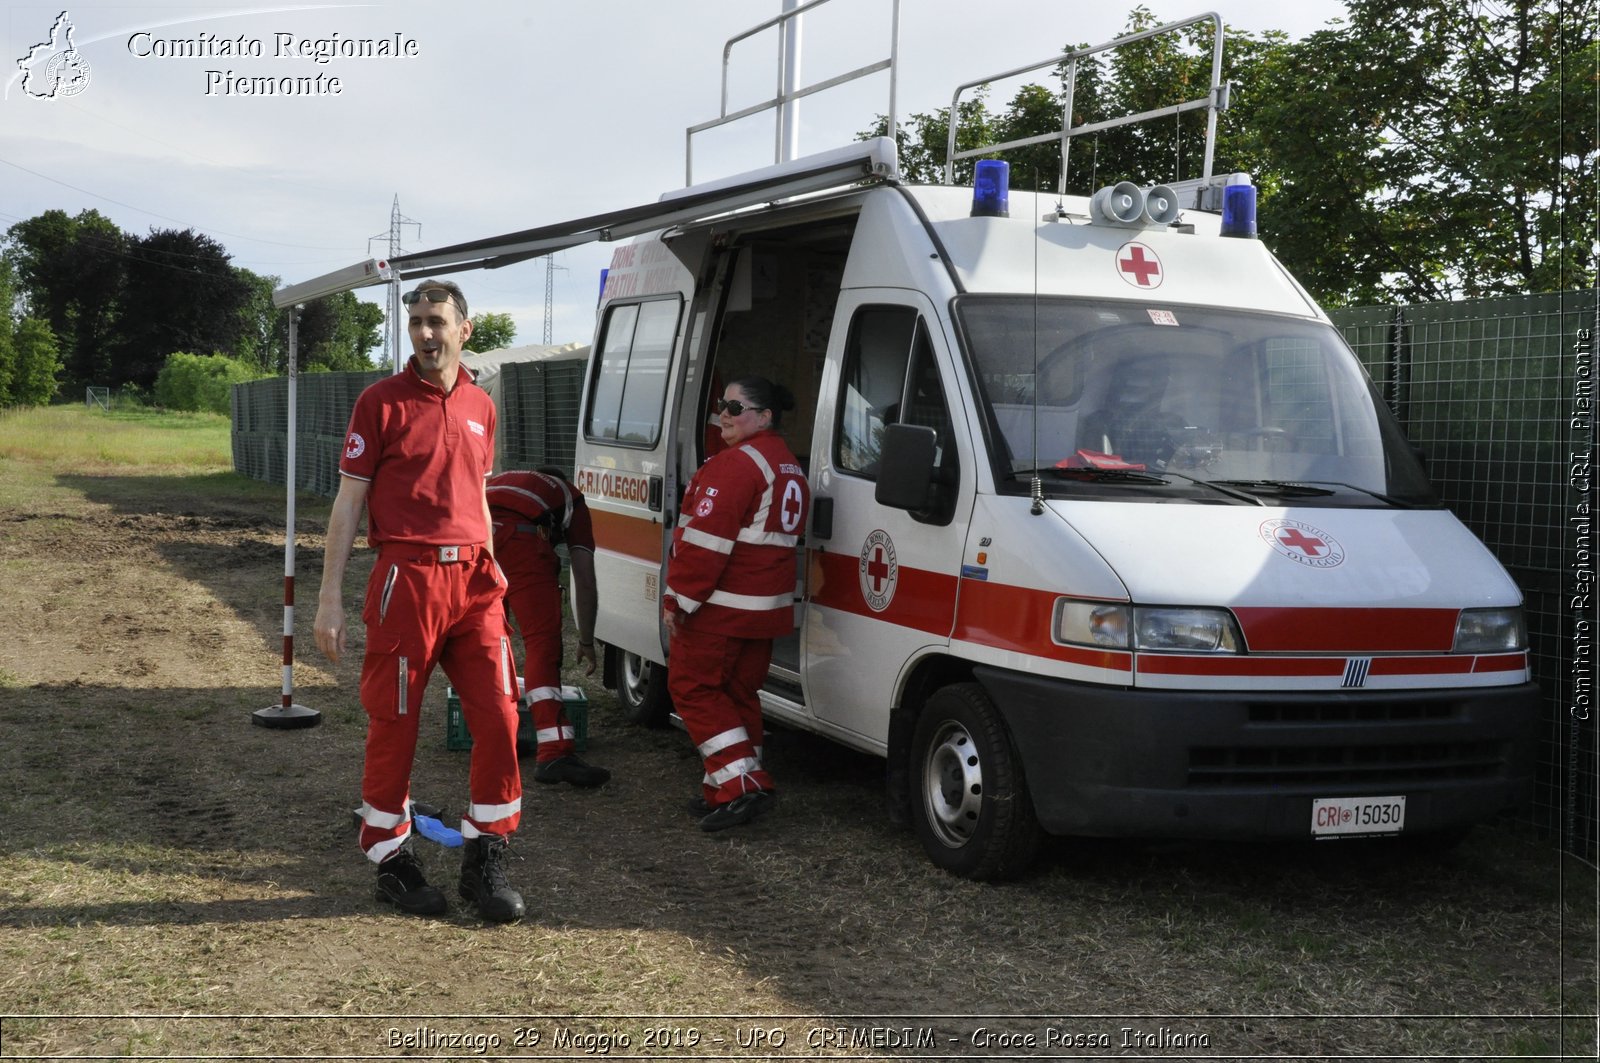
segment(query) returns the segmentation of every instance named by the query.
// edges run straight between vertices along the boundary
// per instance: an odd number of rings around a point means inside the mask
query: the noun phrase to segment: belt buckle
[[[459,546],[441,546],[437,548],[438,560],[440,563],[459,562]]]

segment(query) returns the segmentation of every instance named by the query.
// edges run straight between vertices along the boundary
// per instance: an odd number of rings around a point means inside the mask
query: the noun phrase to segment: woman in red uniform
[[[669,689],[673,702],[704,762],[702,830],[717,831],[752,821],[771,807],[774,783],[761,764],[762,722],[758,693],[766,677],[774,639],[793,630],[797,551],[809,505],[809,488],[799,463],[775,429],[784,410],[795,408],[792,394],[763,377],[748,376],[729,383],[718,406],[724,450],[709,459],[689,482],[673,542],[662,609],[670,638]]]

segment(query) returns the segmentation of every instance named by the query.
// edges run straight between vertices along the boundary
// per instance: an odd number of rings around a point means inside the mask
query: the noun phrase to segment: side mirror
[[[937,450],[937,433],[930,427],[895,423],[886,426],[883,434],[875,498],[878,504],[917,513],[927,512],[935,508],[938,487],[935,477]]]

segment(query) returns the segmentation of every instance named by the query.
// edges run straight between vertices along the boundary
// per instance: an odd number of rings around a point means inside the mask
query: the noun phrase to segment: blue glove
[[[445,826],[437,819],[429,816],[414,814],[413,821],[417,831],[427,838],[446,847],[462,847],[464,842],[461,832]]]

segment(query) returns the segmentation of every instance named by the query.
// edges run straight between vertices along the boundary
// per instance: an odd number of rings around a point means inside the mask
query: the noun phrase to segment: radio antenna
[[[1040,223],[1039,205],[1039,174],[1035,167],[1035,202],[1033,223],[1035,231],[1032,241],[1033,295],[1032,308],[1033,352],[1032,425],[1032,444],[1033,470],[1030,491],[1032,501],[1029,512],[1033,515],[1040,515],[1044,512],[1042,480],[1039,451],[1039,388],[1040,384],[1038,246],[1040,237],[1037,228]]]

